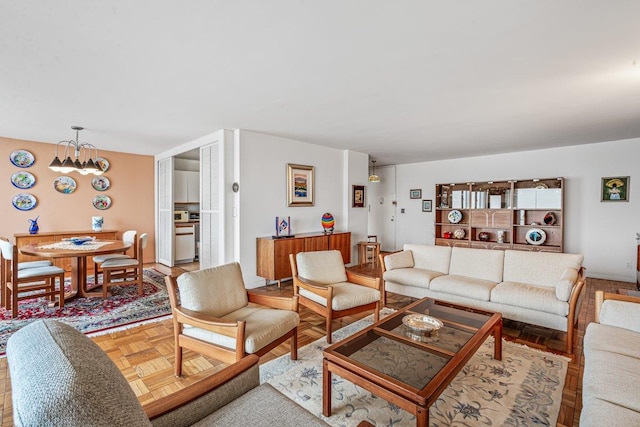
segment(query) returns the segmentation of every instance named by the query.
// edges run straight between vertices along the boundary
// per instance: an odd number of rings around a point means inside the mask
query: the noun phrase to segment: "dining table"
[[[43,258],[58,259],[56,258],[71,258],[71,290],[69,293],[65,292],[65,301],[77,297],[102,297],[102,292],[89,290],[87,287],[87,276],[88,268],[87,257],[105,254],[120,253],[124,253],[132,244],[127,242],[116,240],[97,240],[93,239],[80,244],[76,244],[69,240],[53,241],[26,245],[18,248],[20,253],[27,255]]]

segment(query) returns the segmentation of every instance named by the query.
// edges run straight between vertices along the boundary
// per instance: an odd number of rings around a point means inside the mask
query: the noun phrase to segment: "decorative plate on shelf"
[[[68,194],[72,193],[76,190],[77,186],[76,181],[72,178],[68,176],[58,176],[54,181],[54,188],[59,192],[64,194]]]
[[[532,188],[537,189],[547,189],[549,188],[547,184],[539,182],[534,182],[532,186]]]
[[[459,239],[464,239],[464,238],[466,234],[465,230],[461,228],[457,229],[456,229],[453,234],[454,238]]]
[[[16,209],[24,211],[31,210],[36,206],[37,202],[36,198],[32,195],[28,193],[21,193],[13,197],[12,202],[13,205]]]
[[[110,197],[105,195],[98,195],[100,196],[96,196],[93,200],[93,206],[97,209],[101,210],[105,210],[109,208],[110,207],[112,202],[111,201]]]
[[[12,164],[18,167],[27,168],[34,164],[35,159],[32,153],[26,150],[15,150],[10,155],[10,160]]]
[[[447,217],[449,222],[455,224],[459,223],[462,219],[462,213],[458,210],[453,210],[448,213]]]
[[[34,186],[36,181],[34,175],[28,172],[22,172],[18,172],[14,173],[11,177],[11,181],[14,186],[21,189],[26,189],[30,188]]]
[[[525,238],[528,243],[532,245],[540,245],[544,243],[546,239],[546,234],[544,230],[537,228],[532,228],[527,231]]]
[[[91,182],[93,188],[98,191],[105,191],[110,187],[110,183],[109,179],[103,176],[100,176],[93,178]]]
[[[105,172],[109,169],[110,165],[110,163],[106,159],[99,157],[100,158],[96,158],[95,163],[103,172]]]

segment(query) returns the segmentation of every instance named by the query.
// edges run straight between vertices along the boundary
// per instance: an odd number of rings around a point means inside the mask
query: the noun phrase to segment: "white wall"
[[[336,230],[353,232],[352,245],[362,236],[366,235],[366,209],[350,209],[351,185],[365,182],[367,175],[367,158],[365,154],[352,153],[289,139],[248,131],[236,131],[237,155],[239,159],[239,196],[238,211],[240,219],[239,226],[239,258],[246,286],[250,288],[264,285],[264,278],[256,277],[256,237],[275,235],[275,216],[291,216],[292,234],[322,231],[321,218],[324,212],[332,213],[336,221]],[[314,207],[287,207],[287,163],[315,166]]]
[[[343,208],[346,225],[345,229],[351,231],[351,241],[352,245],[351,258],[351,264],[355,264],[358,262],[357,245],[358,242],[367,240],[368,217],[366,204],[370,189],[367,185],[368,181],[367,169],[368,165],[368,155],[364,153],[360,153],[351,151],[343,151],[345,168],[344,169],[345,190],[343,194]],[[365,207],[361,208],[353,208],[353,194],[352,185],[365,185]]]
[[[422,188],[422,198],[434,200],[435,183],[476,182],[495,180],[565,177],[565,232],[564,236],[565,252],[582,253],[585,257],[584,263],[588,276],[632,282],[636,282],[636,246],[635,233],[640,230],[640,138],[627,140],[506,154],[402,165],[396,166],[397,198],[397,241],[399,245],[406,243],[434,244],[434,213],[422,213],[420,200],[409,199],[409,189]],[[629,202],[600,202],[601,177],[630,176]],[[400,213],[400,208],[405,208],[405,214]]]

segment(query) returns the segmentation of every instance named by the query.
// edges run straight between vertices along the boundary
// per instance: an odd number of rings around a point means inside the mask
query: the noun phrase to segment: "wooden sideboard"
[[[292,276],[289,258],[289,254],[294,254],[301,252],[328,250],[340,250],[343,260],[345,264],[351,263],[351,232],[333,232],[332,234],[316,233],[303,233],[287,238],[261,237],[257,238],[257,253],[256,260],[257,276],[264,277],[267,281],[277,281],[280,287],[281,280]]]
[[[105,230],[98,232],[86,231],[45,232],[41,232],[37,234],[21,233],[14,233],[15,243],[18,248],[31,244],[37,244],[55,241],[61,241],[62,239],[77,236],[89,236],[104,240],[116,240],[116,231],[112,230]],[[54,265],[64,269],[69,273],[71,270],[71,258],[60,258],[53,260]],[[37,257],[24,255],[19,252],[18,262],[31,261],[42,259]],[[91,256],[87,258],[87,269],[92,272],[94,264]]]

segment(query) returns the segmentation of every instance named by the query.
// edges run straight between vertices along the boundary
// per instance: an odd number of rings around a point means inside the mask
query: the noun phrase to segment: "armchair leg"
[[[379,300],[376,304],[376,306],[374,314],[374,322],[378,322],[380,318],[381,303]]]
[[[297,360],[297,346],[298,348],[297,341],[297,328],[298,327],[294,328],[292,332],[292,336],[290,340],[291,350],[291,360]]]
[[[183,350],[176,342],[175,351],[175,367],[174,372],[176,377],[181,377],[182,375],[182,362]]]
[[[326,316],[326,335],[327,343],[330,344],[332,343],[332,332],[331,328],[332,324],[332,317],[330,313]]]

